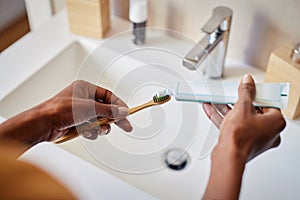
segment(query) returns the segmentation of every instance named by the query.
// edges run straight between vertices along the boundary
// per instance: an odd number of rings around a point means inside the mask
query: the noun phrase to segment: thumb
[[[237,102],[235,106],[241,107],[244,109],[253,109],[253,107],[252,103],[255,98],[256,92],[255,83],[253,79],[249,74],[245,74],[242,79],[238,89],[238,95],[239,97]]]
[[[123,106],[121,106],[110,104],[105,104],[97,102],[96,101],[95,110],[96,108],[96,113],[98,117],[103,117],[112,119],[112,118],[116,119],[120,119],[125,118],[128,114],[129,111],[127,107]]]

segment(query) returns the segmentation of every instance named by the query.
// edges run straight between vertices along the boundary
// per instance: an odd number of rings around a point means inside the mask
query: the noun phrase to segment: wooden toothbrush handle
[[[141,110],[151,106],[155,104],[154,103],[153,101],[149,101],[149,102],[143,104],[129,109],[128,114],[130,115],[135,113]]]
[[[72,139],[76,138],[81,132],[91,130],[96,128],[100,125],[107,124],[111,124],[121,119],[112,119],[104,118],[100,118],[96,121],[88,124],[84,124],[77,127],[72,127],[68,133],[54,141],[55,144],[59,144]],[[134,107],[129,109],[128,114],[129,115],[130,115],[143,109],[151,106],[155,104],[154,103],[153,101],[150,101],[146,103],[139,106]]]
[[[80,135],[79,134],[79,133],[97,128],[100,125],[106,124],[110,124],[116,121],[115,119],[101,118],[96,121],[88,124],[84,124],[77,127],[72,127],[68,133],[67,133],[63,136],[54,141],[55,144],[59,144],[75,138]]]
[[[72,127],[68,133],[54,141],[55,144],[59,144],[75,138],[79,135],[77,132],[76,128],[74,127]]]

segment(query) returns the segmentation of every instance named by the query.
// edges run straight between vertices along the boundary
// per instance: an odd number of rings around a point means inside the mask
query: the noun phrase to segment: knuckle
[[[249,83],[244,83],[246,84],[243,84],[242,88],[248,90],[255,90],[255,86],[254,85]]]
[[[247,93],[251,94],[251,97],[254,97],[255,93],[255,86],[252,84],[243,84],[242,89],[243,92],[247,92]]]
[[[113,92],[109,91],[111,90],[106,89],[104,97],[104,100],[107,102],[113,103],[115,100],[115,94],[114,96]]]
[[[279,124],[279,128],[281,132],[286,126],[286,122],[283,116],[281,115],[279,122],[280,120]]]
[[[281,137],[279,136],[276,142],[275,147],[278,147],[281,143]]]
[[[69,107],[65,106],[68,104],[68,100],[65,98],[54,98],[52,99],[53,101],[52,108],[54,111],[54,112],[58,113],[63,111],[67,108]]]
[[[244,100],[240,103],[244,106],[243,107],[249,106],[247,105],[252,105],[252,100],[248,99],[243,99]]]
[[[106,89],[107,96],[110,97],[114,94],[108,89]]]
[[[76,90],[87,87],[89,84],[87,81],[81,80],[77,80],[73,81],[71,85],[72,85],[74,90]]]
[[[286,121],[283,116],[280,110],[278,109],[276,109],[274,115],[278,129],[279,132],[283,130],[286,126]],[[278,117],[275,117],[276,116]]]
[[[111,118],[115,118],[116,114],[117,116],[118,111],[116,107],[112,105],[105,105],[101,108],[99,109],[101,109],[100,113],[102,113],[103,117]]]
[[[74,80],[72,84],[75,85],[85,85],[89,82],[82,80],[75,80],[75,82]]]
[[[271,147],[272,148],[276,148],[281,144],[281,140],[280,135],[273,143]]]
[[[118,107],[113,105],[111,105],[110,111],[112,112],[110,113],[112,118],[118,118],[119,112]]]

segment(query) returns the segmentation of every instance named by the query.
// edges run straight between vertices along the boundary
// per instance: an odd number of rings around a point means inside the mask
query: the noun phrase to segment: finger
[[[279,134],[278,136],[277,136],[267,144],[263,146],[262,147],[261,149],[254,154],[253,155],[249,155],[248,161],[252,159],[262,153],[268,150],[273,148],[277,148],[280,144],[281,142],[281,138]]]
[[[123,119],[119,121],[115,122],[115,124],[125,131],[127,132],[131,132],[133,128],[132,127],[129,121],[125,118],[126,119]]]
[[[101,136],[109,134],[111,130],[111,126],[108,124],[103,124],[103,126],[102,124],[98,130],[98,135]]]
[[[97,128],[89,130],[86,130],[81,133],[83,137],[84,137],[88,139],[93,140],[97,139],[98,135],[101,136],[106,135],[110,132],[111,128],[109,124],[104,124]]]
[[[73,97],[86,99],[90,99],[90,94],[92,90],[94,91],[96,90],[91,88],[96,88],[96,86],[86,81],[80,80],[76,80],[69,86],[73,88],[73,90],[63,90],[65,91],[72,92],[72,93],[68,95],[72,95]]]
[[[98,136],[98,128],[94,128],[96,129],[82,131],[81,135],[85,138],[92,140],[96,140]]]
[[[95,93],[95,100],[96,100],[100,99],[102,102],[110,104],[111,102],[112,104],[112,98],[115,96],[110,90],[100,87],[97,86],[94,95]]]
[[[221,115],[223,119],[226,115],[231,109],[228,105],[224,104],[212,104],[212,105],[220,115],[220,117]]]
[[[213,107],[212,105],[207,103],[203,103],[202,106],[205,113],[210,120],[215,124],[217,128],[220,128],[221,124],[223,120],[223,119],[219,114]]]
[[[255,113],[257,113],[262,114],[263,112],[263,108],[261,107],[255,107]]]
[[[278,121],[282,120],[285,121],[282,114],[280,109],[274,108],[263,108],[262,111],[263,111],[263,115],[261,117],[265,118],[266,120],[273,121]]]
[[[281,138],[279,134],[279,138],[278,136],[277,138],[274,142],[272,146],[272,148],[275,148],[279,146],[281,142]]]
[[[275,148],[279,146],[281,142],[281,138],[279,134],[275,135],[277,136],[273,136],[275,137],[268,142],[268,143],[263,146],[260,152],[261,153],[268,150],[272,148]]]
[[[269,129],[271,129],[276,132],[280,132],[285,128],[286,124],[286,122],[280,110],[275,108],[263,108],[263,114],[258,116],[257,116],[259,121],[260,120],[262,125],[265,126],[269,127]]]
[[[61,137],[69,132],[69,129],[64,129],[62,130],[54,130],[52,134],[51,134],[49,139],[47,140],[50,141],[54,141]]]
[[[96,100],[96,101],[100,100],[101,102],[110,104],[119,99],[118,97],[109,90],[93,84],[88,82],[82,81],[77,81],[79,82],[87,88],[88,94],[89,99]]]
[[[95,110],[98,117],[103,117],[113,119],[120,119],[124,118],[128,115],[128,111],[129,112],[127,107],[114,105],[110,104],[105,104],[97,102],[95,102]]]
[[[263,107],[262,110],[263,113],[267,115],[282,115],[280,109],[276,108],[273,108]]]
[[[253,107],[252,103],[255,97],[256,91],[255,84],[253,79],[250,75],[246,74],[247,75],[244,75],[238,89],[238,96],[239,96],[238,100],[235,105],[235,108],[242,108],[240,109],[246,112],[254,111],[254,107]]]
[[[111,104],[120,105],[126,107],[128,107],[124,101],[123,101],[113,93],[110,90],[102,88],[97,86],[95,89],[95,100],[100,100],[104,103]]]
[[[115,104],[120,105],[126,107],[128,107],[123,101],[110,91],[109,90],[98,86],[93,84],[86,81],[80,80],[76,80],[78,81],[72,82],[74,83],[68,87],[73,87],[73,96],[79,98],[87,98],[89,99],[98,101],[99,100],[104,103],[109,104]]]

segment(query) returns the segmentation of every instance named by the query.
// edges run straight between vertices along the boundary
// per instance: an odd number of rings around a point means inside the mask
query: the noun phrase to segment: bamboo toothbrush
[[[71,128],[69,132],[65,135],[58,139],[54,141],[54,143],[59,144],[77,137],[79,132],[91,130],[96,128],[100,125],[106,124],[110,124],[122,119],[112,119],[104,118],[100,118],[96,121],[92,123],[80,125],[76,127]],[[148,102],[143,104],[129,109],[128,114],[129,115],[133,114],[143,109],[156,105],[160,105],[167,102],[171,99],[171,96],[169,95],[164,95],[156,94],[153,98],[153,99]]]

